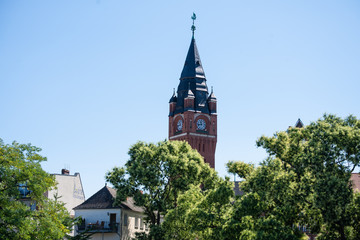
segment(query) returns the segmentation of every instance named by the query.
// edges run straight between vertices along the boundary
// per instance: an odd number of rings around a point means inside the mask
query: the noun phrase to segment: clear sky
[[[218,100],[218,141],[216,155],[216,169],[222,177],[226,175],[225,163],[230,160],[241,160],[258,164],[266,157],[264,150],[255,148],[255,140],[262,135],[269,135],[295,124],[299,117],[306,124],[318,119],[325,113],[332,113],[344,117],[350,114],[360,117],[360,0],[331,1],[297,0],[197,1],[191,0],[171,1],[67,0],[50,1],[46,0],[0,0],[0,136],[7,144],[15,140],[21,143],[30,143],[43,149],[42,153],[49,160],[41,165],[49,173],[59,173],[66,165],[72,173],[80,172],[87,199],[105,185],[105,173],[115,166],[122,166],[128,159],[127,150],[137,141],[156,142],[166,139],[168,135],[168,104],[173,88],[177,87],[191,38],[191,16],[194,11],[197,15],[195,36],[209,87],[214,86],[214,92]]]

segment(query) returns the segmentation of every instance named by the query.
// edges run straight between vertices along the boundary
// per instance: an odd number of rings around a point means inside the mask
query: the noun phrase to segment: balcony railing
[[[88,224],[84,219],[82,223],[78,225],[78,232],[103,232],[114,233],[118,232],[119,223],[113,222],[101,221],[97,221],[93,223],[89,222]]]

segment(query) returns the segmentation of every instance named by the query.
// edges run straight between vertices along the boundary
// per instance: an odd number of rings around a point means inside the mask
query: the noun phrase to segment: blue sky
[[[157,142],[167,138],[168,128],[168,101],[177,85],[191,38],[191,16],[194,11],[197,15],[195,36],[209,87],[214,85],[214,92],[218,99],[218,141],[216,155],[216,169],[222,177],[226,175],[225,163],[230,160],[240,160],[257,164],[266,157],[265,152],[255,146],[256,139],[263,135],[269,135],[295,124],[299,117],[306,124],[318,119],[325,113],[332,113],[342,117],[352,114],[359,117],[360,61],[360,1],[310,1],[268,1],[134,1],[100,0],[24,1],[0,0],[0,136],[7,144],[15,140],[21,143],[30,143],[43,149],[42,153],[49,160],[41,165],[49,173],[60,173],[61,168],[70,167],[71,173],[80,172],[87,199],[105,184],[104,174],[115,166],[122,166],[128,158],[127,152],[130,146],[138,141]]]

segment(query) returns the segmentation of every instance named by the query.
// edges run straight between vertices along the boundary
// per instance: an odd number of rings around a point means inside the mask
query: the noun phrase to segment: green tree
[[[253,164],[249,164],[239,161],[231,161],[226,164],[228,172],[231,173],[236,174],[241,178],[245,179],[252,173],[254,169],[254,165]]]
[[[116,167],[106,174],[106,178],[117,190],[117,194],[116,203],[123,201],[128,197],[133,197],[136,205],[144,207],[151,228],[149,238],[156,239],[162,239],[162,233],[160,223],[161,217],[165,216],[169,210],[177,207],[180,194],[190,189],[192,185],[200,187],[201,183],[203,189],[211,188],[214,184],[215,171],[205,164],[200,154],[195,150],[185,141],[164,141],[156,144],[150,143],[139,142],[133,145],[128,152],[130,157],[124,167]]]
[[[55,186],[55,182],[54,178],[42,170],[40,163],[47,159],[38,154],[42,150],[29,144],[21,144],[14,142],[10,145],[5,145],[0,138],[0,233],[1,239],[62,239],[66,234],[70,232],[73,221],[70,217],[63,204],[56,200],[49,200],[43,195],[46,191]]]
[[[296,174],[291,171],[286,171],[283,163],[277,159],[267,159],[258,167],[254,169],[252,164],[246,167],[246,163],[237,162],[237,166],[242,166],[240,170],[240,174],[244,173],[243,169],[253,169],[246,177],[240,186],[244,194],[234,202],[233,209],[229,220],[224,227],[224,231],[229,238],[234,239],[301,239],[304,235],[298,228],[299,224],[303,221],[302,210],[306,207],[306,203],[301,200],[302,193],[301,186],[298,182]]]
[[[359,195],[353,193],[350,180],[351,174],[360,163],[360,122],[353,116],[342,119],[332,115],[326,115],[321,119],[303,128],[290,128],[282,132],[278,132],[272,137],[263,136],[257,141],[257,145],[264,148],[270,156],[255,169],[253,165],[240,162],[228,162],[228,172],[237,174],[245,180],[241,183],[241,188],[244,194],[234,202],[232,214],[223,230],[229,239],[299,239],[307,237],[299,230],[299,226],[305,226],[314,233],[318,233],[318,239],[359,239],[359,212],[360,206]]]
[[[342,119],[333,115],[324,115],[323,119],[314,122],[302,129],[292,128],[285,132],[279,132],[272,137],[261,137],[257,143],[261,147],[265,148],[272,158],[276,159],[281,162],[283,170],[288,174],[294,174],[293,179],[288,182],[290,190],[293,187],[297,188],[300,192],[295,194],[296,198],[291,197],[289,200],[293,199],[294,203],[298,203],[303,207],[305,206],[303,213],[306,221],[314,230],[318,230],[319,234],[318,239],[350,239],[350,233],[357,231],[353,224],[355,215],[352,210],[356,209],[357,202],[351,186],[350,179],[351,174],[356,167],[360,166],[360,121],[353,116]],[[302,186],[294,186],[294,184],[299,184]]]
[[[226,223],[232,209],[232,199],[234,194],[233,185],[228,179],[222,179],[216,176],[215,184],[213,185],[211,189],[202,189],[197,186],[193,186],[186,192],[180,195],[177,208],[169,210],[162,225],[164,232],[164,239],[223,239],[229,239],[223,235],[223,225]]]

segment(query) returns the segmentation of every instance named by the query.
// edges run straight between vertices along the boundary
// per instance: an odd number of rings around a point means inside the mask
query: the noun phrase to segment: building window
[[[110,213],[110,224],[109,225],[111,229],[115,229],[116,225],[116,213]]]
[[[139,228],[139,220],[136,216],[135,219],[135,226],[134,224],[136,230],[137,229]]]
[[[128,215],[126,214],[124,214],[124,226],[127,226],[128,224]]]
[[[140,217],[140,230],[143,230],[144,228],[144,223],[142,219]]]

